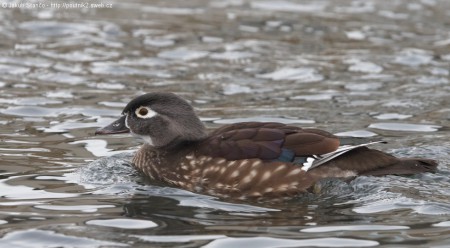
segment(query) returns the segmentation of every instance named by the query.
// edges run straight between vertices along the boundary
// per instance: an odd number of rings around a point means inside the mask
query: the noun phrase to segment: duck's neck
[[[163,173],[163,169],[162,164],[165,164],[166,157],[166,153],[148,144],[144,144],[135,154],[132,162],[136,169],[146,175],[152,179],[156,180],[160,180]]]
[[[159,151],[162,153],[168,152],[172,154],[172,153],[176,153],[185,149],[186,148],[191,147],[196,144],[204,140],[207,135],[198,138],[194,140],[187,140],[183,138],[179,137],[176,138],[166,145],[161,147],[154,147],[152,148]]]
[[[132,161],[137,170],[143,173],[152,179],[160,181],[166,181],[166,179],[171,178],[179,165],[178,159],[186,156],[190,152],[192,147],[196,145],[200,141],[185,141],[179,142],[172,142],[167,145],[163,147],[155,147],[148,144],[142,145],[140,149],[136,153]]]

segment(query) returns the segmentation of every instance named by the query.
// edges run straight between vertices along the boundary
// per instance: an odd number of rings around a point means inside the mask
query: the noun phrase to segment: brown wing
[[[224,158],[228,160],[233,160],[257,158],[264,160],[274,160],[280,157],[283,148],[292,151],[297,156],[314,155],[318,155],[334,151],[338,148],[339,144],[338,138],[327,132],[315,129],[304,129],[279,123],[245,122],[247,123],[239,123],[225,126],[214,131],[207,140],[200,145],[197,152],[202,155]]]

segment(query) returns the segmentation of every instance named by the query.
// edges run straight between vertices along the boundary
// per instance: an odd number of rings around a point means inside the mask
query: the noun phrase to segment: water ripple
[[[251,121],[260,122],[275,122],[287,124],[301,123],[306,124],[311,124],[315,122],[312,120],[307,120],[293,119],[274,117],[249,117],[247,118],[242,118],[224,119],[214,120],[213,122],[217,124],[232,124],[242,122],[253,122]]]
[[[0,195],[0,196],[5,198],[12,199],[43,199],[66,198],[79,196],[79,194],[67,193],[58,193],[50,192],[43,190],[37,190],[31,187],[20,185],[15,185],[13,186],[8,184],[7,182],[20,177],[9,177],[11,178],[0,180]]]
[[[321,12],[327,5],[326,3],[322,2],[315,2],[307,4],[299,4],[287,1],[277,0],[272,0],[270,1],[252,1],[251,3],[251,7],[257,9],[261,9],[275,11],[299,12],[310,12],[314,13]]]
[[[361,62],[363,61],[355,63],[348,68],[349,71],[357,72],[372,73],[379,73],[383,71],[383,68],[380,66],[370,62]]]
[[[151,221],[146,220],[128,219],[121,218],[118,218],[114,219],[91,220],[90,220],[86,222],[86,224],[91,225],[110,227],[124,229],[146,229],[155,227],[159,226],[157,224]]]
[[[442,126],[434,125],[417,124],[403,123],[374,123],[367,126],[370,128],[385,130],[394,131],[400,131],[421,132],[433,132],[438,131],[441,127]]]
[[[2,244],[11,247],[29,247],[31,243],[35,247],[65,247],[69,244],[76,244],[76,247],[88,247],[111,246],[117,246],[119,247],[128,246],[128,245],[115,242],[111,242],[79,237],[71,236],[57,233],[53,231],[48,231],[33,229],[23,230],[10,232],[4,235],[0,240]]]
[[[19,27],[33,33],[38,34],[41,36],[54,36],[73,35],[83,33],[98,33],[101,31],[94,25],[83,23],[77,23],[45,21],[32,21],[28,22],[24,22],[19,25]]]
[[[291,247],[312,247],[310,246],[319,247],[370,247],[379,245],[379,243],[375,241],[365,240],[352,239],[348,238],[326,238],[304,239],[301,240],[289,239],[262,237],[236,238],[226,237],[228,238],[217,239],[208,244],[202,247],[212,248],[215,247],[256,247],[260,248]]]
[[[288,80],[294,80],[300,82],[306,82],[304,83],[315,82],[320,81],[324,79],[323,75],[319,74],[314,68],[282,68],[273,72],[264,74],[257,75],[257,77],[266,79],[270,79],[275,81]]]
[[[167,59],[188,61],[199,59],[205,57],[210,53],[206,51],[199,51],[193,50],[186,48],[181,47],[173,50],[169,50],[158,53],[158,57]]]
[[[315,233],[320,232],[318,233],[327,232],[351,231],[357,232],[358,231],[374,231],[395,230],[404,230],[411,229],[407,226],[401,226],[381,225],[348,225],[344,226],[329,226],[315,227],[302,229],[301,232],[311,233]]]
[[[394,62],[395,63],[405,65],[413,67],[429,64],[432,61],[433,55],[431,52],[425,50],[415,49],[405,49],[398,53],[399,54],[395,57]]]

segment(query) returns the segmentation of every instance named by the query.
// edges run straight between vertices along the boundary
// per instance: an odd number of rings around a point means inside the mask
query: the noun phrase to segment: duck
[[[316,183],[323,179],[335,178],[347,180],[360,176],[375,176],[396,175],[405,176],[428,172],[435,172],[438,164],[435,160],[423,158],[398,158],[390,154],[368,147],[381,141],[366,142],[354,145],[343,144],[340,138],[326,131],[314,128],[306,128],[274,122],[244,122],[225,125],[208,133],[205,126],[196,114],[192,106],[185,100],[174,93],[166,92],[153,92],[138,96],[129,102],[123,110],[119,119],[104,127],[96,130],[95,135],[105,135],[130,133],[134,136],[143,140],[143,144],[136,152],[132,160],[133,166],[150,180],[172,187],[181,188],[195,193],[211,195],[216,197],[246,200],[277,199],[290,199],[311,191]]]

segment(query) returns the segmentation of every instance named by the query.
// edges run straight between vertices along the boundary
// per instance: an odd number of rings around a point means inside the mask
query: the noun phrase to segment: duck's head
[[[135,98],[127,104],[122,113],[122,117],[105,127],[96,130],[95,134],[106,134],[131,133],[136,136],[141,138],[148,144],[155,147],[162,147],[170,145],[174,145],[180,142],[201,140],[206,137],[205,127],[196,115],[192,107],[183,99],[172,93],[148,93]]]

